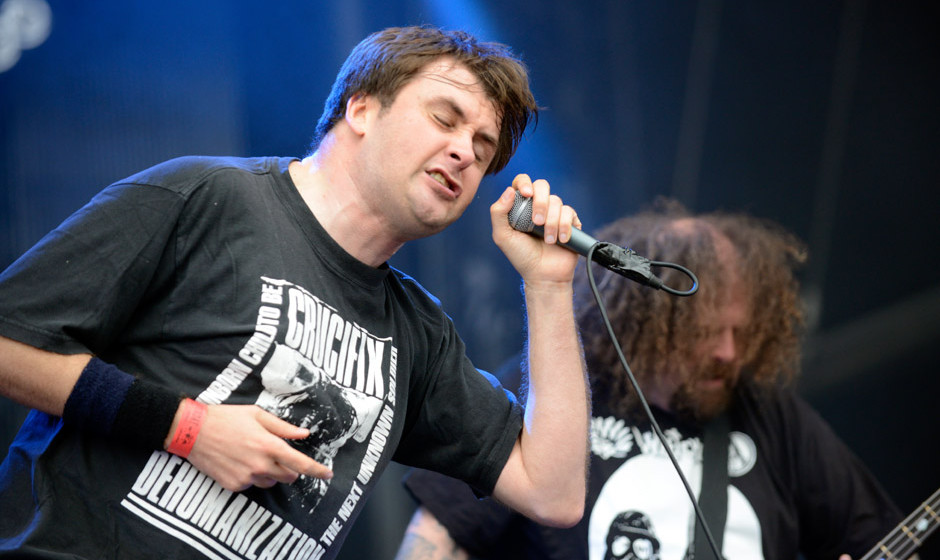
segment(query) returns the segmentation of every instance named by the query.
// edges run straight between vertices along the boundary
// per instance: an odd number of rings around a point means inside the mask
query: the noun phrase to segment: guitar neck
[[[923,503],[890,533],[864,556],[859,560],[905,560],[914,554],[928,536],[934,532],[940,525],[940,488],[934,494]]]

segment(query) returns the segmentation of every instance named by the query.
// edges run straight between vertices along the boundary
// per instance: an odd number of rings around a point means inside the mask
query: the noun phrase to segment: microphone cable
[[[634,251],[605,243],[597,243],[590,248],[586,256],[586,269],[590,285],[609,336],[620,361],[656,434],[674,467],[688,494],[696,515],[716,559],[723,559],[690,484],[684,475],[673,452],[666,439],[633,373],[628,364],[609,320],[607,312],[594,279],[592,266],[595,250],[627,252],[627,259],[620,255],[621,261],[627,263],[622,271],[607,267],[615,272],[638,282],[678,296],[690,296],[698,290],[698,279],[690,270],[677,264],[649,260],[639,256]],[[667,286],[649,270],[652,265],[676,269],[688,275],[693,281],[693,286],[689,290],[679,291]]]

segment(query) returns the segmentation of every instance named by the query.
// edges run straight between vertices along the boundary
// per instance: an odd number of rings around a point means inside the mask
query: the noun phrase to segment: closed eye
[[[439,115],[436,114],[432,116],[436,122],[443,127],[447,129],[451,129],[454,125],[450,120]]]

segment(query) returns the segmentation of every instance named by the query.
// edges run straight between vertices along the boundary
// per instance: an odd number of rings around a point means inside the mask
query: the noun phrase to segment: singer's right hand
[[[270,487],[279,482],[292,484],[301,474],[317,478],[332,478],[331,470],[288,444],[285,439],[299,440],[309,436],[309,430],[295,426],[254,405],[209,405],[207,415],[187,460],[228,490],[241,491],[253,486]]]
[[[555,240],[568,241],[573,227],[580,227],[580,222],[574,209],[563,203],[559,196],[551,194],[549,182],[542,180],[532,181],[528,175],[520,174],[515,177],[512,184],[491,207],[491,216],[494,240],[527,283],[552,282],[571,282],[578,255],[557,245]],[[544,230],[544,240],[539,240],[528,234],[514,230],[508,223],[507,215],[512,208],[517,189],[523,196],[532,198],[532,220],[535,225],[542,226]]]

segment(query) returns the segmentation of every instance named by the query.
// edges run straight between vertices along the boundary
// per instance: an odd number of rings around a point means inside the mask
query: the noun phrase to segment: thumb
[[[491,217],[495,231],[497,227],[509,227],[508,215],[512,208],[515,201],[515,190],[511,187],[507,187],[496,201],[490,206]]]

